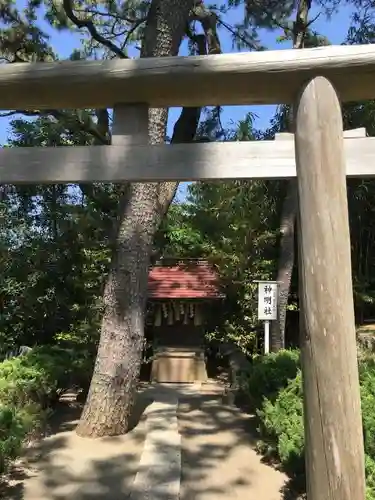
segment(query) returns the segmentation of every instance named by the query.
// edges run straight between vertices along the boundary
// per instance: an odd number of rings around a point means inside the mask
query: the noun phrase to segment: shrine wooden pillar
[[[301,350],[304,388],[305,444],[308,500],[365,500],[364,458],[353,300],[350,245],[342,117],[339,101],[334,88],[326,78],[316,76],[306,84],[295,103],[295,144],[299,205],[299,245],[301,316]]]

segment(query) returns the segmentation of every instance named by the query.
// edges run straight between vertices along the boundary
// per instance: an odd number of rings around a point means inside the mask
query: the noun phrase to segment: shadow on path
[[[83,407],[76,402],[64,400],[59,404],[49,423],[45,438],[27,448],[21,463],[10,472],[0,492],[0,497],[9,500],[110,500],[125,500],[128,496],[137,470],[145,436],[144,419],[141,418],[144,410],[151,401],[141,397],[132,417],[132,430],[125,436],[98,439],[94,440],[81,438],[74,433]]]
[[[255,451],[256,435],[253,417],[243,412],[237,407],[224,404],[221,395],[208,394],[204,396],[184,398],[180,401],[179,410],[180,431],[182,436],[182,481],[181,500],[233,500],[238,498],[270,500],[281,500],[282,496],[281,490],[285,484],[286,476],[261,462],[261,458]]]
[[[0,497],[9,500],[128,500],[132,492],[132,500],[138,499],[137,492],[131,490],[138,470],[146,433],[146,422],[142,416],[145,409],[154,399],[169,401],[179,395],[178,416],[178,427],[181,435],[182,455],[182,470],[180,500],[231,500],[242,498],[249,500],[270,500],[293,499],[282,495],[282,490],[287,487],[285,475],[262,462],[261,456],[255,452],[256,436],[253,416],[223,402],[222,387],[217,390],[176,387],[148,387],[141,393],[133,418],[133,430],[124,436],[91,440],[78,437],[74,431],[82,409],[80,405],[64,402],[51,421],[47,437],[27,450],[24,462],[24,469],[14,469],[14,477],[10,479],[6,491],[0,491]],[[155,442],[166,462],[175,453],[175,448],[163,438],[157,444],[157,429]],[[156,464],[153,481],[170,482],[167,469]],[[164,410],[163,416],[166,421],[173,417],[173,410],[169,413]],[[150,500],[165,500],[162,496],[154,497],[150,491]]]

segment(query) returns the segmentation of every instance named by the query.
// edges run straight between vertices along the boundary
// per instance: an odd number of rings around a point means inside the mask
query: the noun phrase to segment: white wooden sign
[[[258,282],[258,320],[277,320],[277,308],[278,288],[278,284],[274,282]]]

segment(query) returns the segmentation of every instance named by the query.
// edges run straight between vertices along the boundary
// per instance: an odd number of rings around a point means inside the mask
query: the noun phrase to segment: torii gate
[[[0,109],[115,108],[112,146],[0,149],[0,183],[45,182],[109,182],[212,179],[289,178],[297,176],[299,199],[301,297],[302,301],[302,364],[304,381],[307,488],[309,500],[364,500],[364,459],[353,305],[346,176],[375,176],[375,139],[363,137],[343,138],[341,110],[335,88],[343,101],[375,98],[375,45],[360,46],[334,46],[313,49],[154,59],[17,64],[1,65],[0,70]],[[148,146],[148,107],[262,104],[276,104],[293,103],[295,112],[295,140],[234,143],[164,145]]]

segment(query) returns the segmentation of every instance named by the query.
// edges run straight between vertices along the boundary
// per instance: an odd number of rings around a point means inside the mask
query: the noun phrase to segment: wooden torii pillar
[[[307,495],[310,500],[327,499],[363,499],[365,495],[364,459],[355,327],[351,265],[351,256],[346,181],[346,171],[341,110],[336,91],[327,79],[317,76],[306,84],[295,104],[295,139],[299,211],[299,247],[300,297],[302,304],[300,315],[305,418],[305,449],[307,481]]]
[[[308,500],[365,500],[364,458],[353,306],[346,176],[375,177],[375,138],[343,138],[342,119],[335,85],[343,102],[375,98],[375,45],[360,46],[333,46],[315,49],[272,51],[224,55],[150,59],[2,65],[0,69],[0,109],[54,109],[111,107],[125,98],[127,102],[114,109],[114,144],[110,146],[0,149],[0,183],[37,182],[135,182],[173,180],[185,181],[266,178],[297,178],[299,198],[300,252],[302,313],[302,365],[305,393],[305,422]],[[213,144],[147,145],[147,124],[145,106],[136,103],[146,103],[151,107],[293,103],[295,111],[295,140]],[[131,116],[134,128],[123,123]]]

